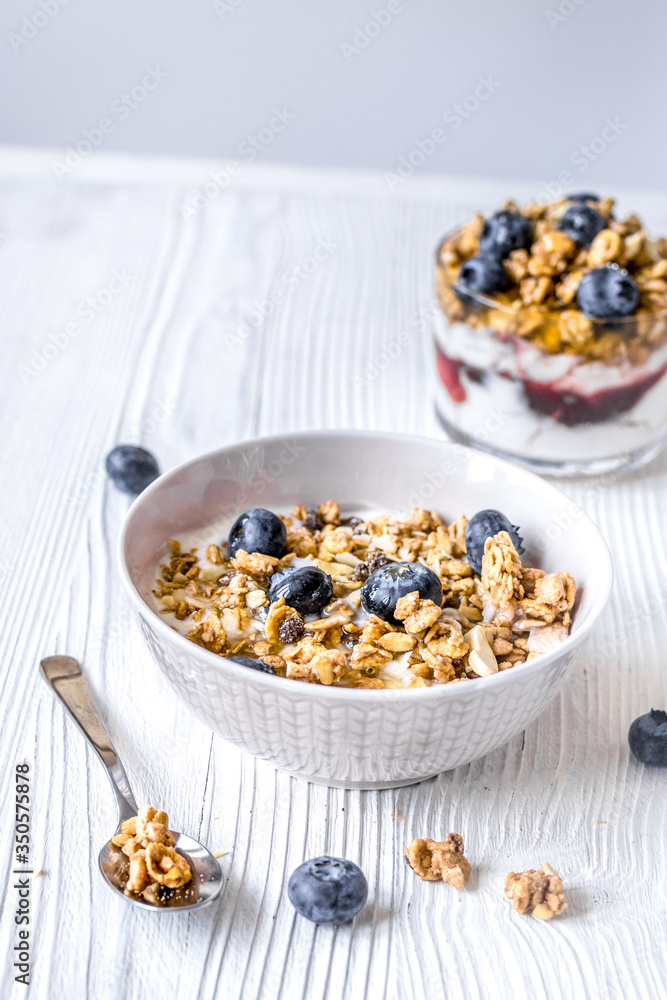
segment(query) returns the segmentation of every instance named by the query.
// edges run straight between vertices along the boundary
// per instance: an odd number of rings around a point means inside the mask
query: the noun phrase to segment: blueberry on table
[[[506,291],[511,285],[510,278],[500,259],[491,255],[478,255],[470,258],[461,265],[458,276],[457,283],[464,291],[483,294],[491,294]]]
[[[506,259],[513,250],[528,248],[532,241],[532,228],[529,220],[520,213],[504,210],[496,213],[484,221],[479,240],[479,246],[481,254],[487,254]]]
[[[369,576],[361,591],[361,604],[367,614],[372,614],[393,625],[402,624],[394,617],[397,601],[417,590],[421,599],[431,601],[441,606],[443,593],[440,579],[431,569],[421,563],[391,562],[379,568]]]
[[[280,559],[285,554],[286,546],[286,527],[282,519],[272,512],[262,508],[253,508],[240,515],[234,523],[229,533],[228,540],[228,552],[230,557],[234,557],[238,550],[242,549],[250,553],[257,552]]]
[[[642,763],[657,766],[667,766],[667,712],[653,709],[650,712],[635,719],[630,726],[628,738],[630,748],[635,757]]]
[[[106,457],[105,465],[108,476],[119,490],[135,497],[160,475],[159,468],[156,460],[152,454],[146,450],[134,445],[118,445]]]
[[[577,202],[567,209],[561,219],[559,228],[574,241],[585,247],[589,247],[597,234],[607,227],[607,220],[595,209],[584,203]]]
[[[577,304],[582,313],[592,319],[610,319],[621,318],[631,314],[635,311],[639,302],[639,290],[637,285],[627,272],[616,265],[608,265],[591,270],[582,276],[576,295]]]
[[[236,656],[226,657],[231,661],[243,666],[266,673],[275,675],[275,669],[260,659],[253,659],[248,657]]]
[[[569,194],[565,196],[567,200],[574,202],[583,202],[585,203],[590,201],[595,202],[599,202],[601,199],[599,195],[588,192],[580,193]]]
[[[494,509],[486,509],[476,513],[468,522],[465,535],[467,554],[469,562],[475,573],[481,574],[484,549],[487,538],[492,537],[501,531],[506,531],[510,536],[518,554],[522,554],[524,549],[518,527],[513,525],[503,513]]]
[[[367,880],[357,865],[346,859],[323,856],[305,862],[292,873],[288,885],[288,898],[299,914],[317,924],[342,924],[351,921],[366,903],[368,892]]]
[[[300,614],[318,614],[334,597],[333,583],[331,577],[317,566],[306,566],[301,568],[289,567],[272,577],[268,593],[269,601],[273,603],[283,597],[286,604],[297,610]]]

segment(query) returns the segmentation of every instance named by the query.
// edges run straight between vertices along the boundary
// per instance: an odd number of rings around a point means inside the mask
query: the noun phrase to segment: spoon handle
[[[127,776],[110,738],[94,705],[79,664],[74,658],[67,656],[52,656],[41,660],[41,669],[44,677],[55,694],[65,707],[87,740],[96,752],[106,771],[116,798],[119,814],[119,823],[137,814],[138,810]]]

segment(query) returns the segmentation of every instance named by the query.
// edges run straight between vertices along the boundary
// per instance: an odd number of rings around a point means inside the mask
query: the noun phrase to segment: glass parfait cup
[[[574,306],[555,311],[540,305],[526,305],[503,294],[495,298],[462,290],[443,262],[441,250],[452,233],[444,237],[436,253],[436,289],[439,308],[435,310],[436,410],[444,429],[452,439],[517,461],[539,473],[555,476],[597,476],[631,470],[649,461],[663,448],[667,434],[667,310],[653,311],[642,309],[630,316],[613,320],[589,320]]]

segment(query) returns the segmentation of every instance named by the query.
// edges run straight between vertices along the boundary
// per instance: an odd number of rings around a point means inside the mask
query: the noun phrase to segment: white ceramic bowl
[[[144,636],[156,660],[183,701],[203,723],[229,741],[293,775],[324,784],[352,788],[380,788],[410,784],[471,761],[499,747],[530,724],[555,697],[573,667],[575,652],[592,631],[607,601],[612,583],[612,564],[607,546],[591,519],[556,487],[514,464],[462,446],[433,439],[379,433],[321,431],[260,439],[226,447],[190,462],[160,477],[132,504],[120,542],[123,577]],[[365,507],[401,513],[417,505],[437,510],[447,520],[488,507],[501,509],[521,530],[528,550],[524,558],[549,571],[566,570],[575,577],[581,592],[570,637],[555,650],[531,662],[485,678],[423,689],[359,690],[315,685],[249,670],[196,645],[169,627],[148,603],[158,561],[166,554],[166,540],[218,521],[225,522],[252,506],[284,509],[300,501],[310,506],[333,498],[349,511]]]

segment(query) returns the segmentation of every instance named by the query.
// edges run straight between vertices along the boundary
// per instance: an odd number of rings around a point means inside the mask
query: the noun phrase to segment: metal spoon
[[[118,810],[118,833],[124,821],[138,814],[138,809],[127,776],[92,700],[79,664],[74,658],[67,656],[51,656],[41,661],[41,668],[44,678],[67,710],[84,736],[95,750],[107,773],[115,796]],[[110,841],[105,844],[99,855],[100,869],[110,887],[128,901],[147,908],[189,910],[202,908],[218,898],[222,885],[222,876],[219,864],[213,855],[197,841],[183,834],[176,833],[176,851],[186,856],[192,870],[196,899],[191,902],[186,901],[171,905],[156,905],[138,897],[125,895],[122,889],[112,881],[108,874]]]

